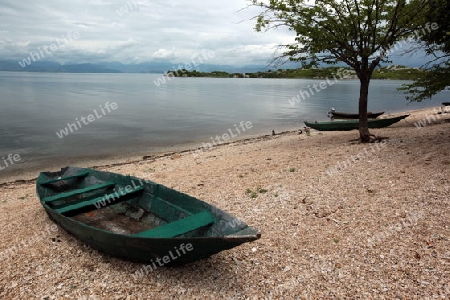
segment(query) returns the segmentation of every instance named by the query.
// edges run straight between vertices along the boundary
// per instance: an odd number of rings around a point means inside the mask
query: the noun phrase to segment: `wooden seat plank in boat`
[[[42,200],[43,202],[48,203],[59,200],[62,200],[67,198],[85,193],[94,191],[102,189],[109,188],[115,186],[115,182],[106,182],[104,183],[98,184],[90,186],[80,189],[73,190],[71,191],[58,194],[52,196],[46,197]]]
[[[126,191],[120,194],[116,192],[92,199],[84,201],[74,204],[65,206],[65,207],[55,209],[56,212],[63,214],[74,211],[82,209],[95,204],[96,203],[100,203],[101,206],[104,207],[110,204],[114,204],[117,203],[117,200],[124,197],[137,192],[145,190],[144,189],[144,188],[140,186],[131,191],[127,192]],[[104,200],[109,198],[114,200],[113,201],[107,202],[108,201]]]
[[[214,222],[214,218],[212,214],[208,211],[204,211],[185,218],[148,230],[134,234],[133,235],[134,237],[153,238],[172,238],[189,232],[194,230],[211,224]]]
[[[78,178],[85,177],[90,174],[90,171],[86,170],[87,171],[83,171],[76,174],[60,178],[53,179],[42,182],[39,182],[39,184],[44,185],[54,183],[61,181],[67,180],[75,178]]]
[[[162,217],[168,221],[169,222],[171,222],[179,219],[180,217],[180,213],[184,214],[186,216],[190,216],[193,214],[179,206],[164,200],[157,197],[153,197],[151,201],[151,211],[155,214]]]

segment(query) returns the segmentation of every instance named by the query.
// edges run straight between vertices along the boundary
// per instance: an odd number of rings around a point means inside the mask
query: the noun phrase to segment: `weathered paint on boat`
[[[359,128],[359,120],[345,120],[347,121],[324,122],[312,123],[305,121],[305,125],[314,129],[321,131],[345,131],[357,129]],[[403,119],[410,115],[403,115],[397,117],[380,119],[368,120],[368,128],[381,128],[386,127],[398,122]]]
[[[114,256],[129,260],[148,263],[153,263],[168,256],[172,259],[166,265],[185,263],[208,257],[219,252],[260,238],[260,233],[235,217],[203,201],[156,183],[129,176],[76,167],[67,167],[58,172],[41,172],[36,183],[37,195],[49,217],[70,233],[94,248]]]

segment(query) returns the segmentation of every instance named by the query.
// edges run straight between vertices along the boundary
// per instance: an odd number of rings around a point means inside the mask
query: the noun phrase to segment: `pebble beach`
[[[357,131],[341,132],[319,132],[312,129],[309,135],[293,131],[257,137],[222,144],[198,153],[189,150],[156,155],[148,155],[132,162],[115,162],[95,168],[100,170],[130,175],[156,182],[198,198],[234,215],[262,233],[260,239],[183,266],[155,268],[143,276],[136,276],[144,265],[114,258],[94,250],[63,230],[49,219],[35,193],[34,178],[12,179],[0,185],[0,299],[449,299],[450,292],[450,108],[436,107],[408,112],[409,117],[387,128],[372,129],[371,133],[384,138],[379,144],[359,144]]]

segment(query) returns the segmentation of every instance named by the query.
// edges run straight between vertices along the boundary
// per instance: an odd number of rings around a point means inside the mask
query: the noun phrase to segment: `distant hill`
[[[179,71],[179,66],[185,66],[188,64],[164,62],[147,62],[135,64],[125,64],[118,62],[82,63],[71,62],[64,64],[48,61],[31,61],[30,64],[25,64],[22,60],[20,65],[18,61],[0,61],[0,71],[37,72],[70,73],[150,73],[163,74],[175,70]],[[332,78],[339,67],[330,67],[324,66],[317,69],[305,69],[297,68],[294,64],[288,65],[285,69],[271,70],[265,66],[257,65],[238,66],[207,64],[199,64],[196,66],[191,65],[192,70],[185,72],[177,72],[178,76],[201,77],[241,77],[264,78]],[[398,66],[387,66],[376,70],[373,75],[373,79],[414,79],[421,75],[421,70],[396,65]]]
[[[121,73],[121,71],[103,67],[98,65],[86,63],[84,64],[80,64],[62,65],[58,63],[54,62],[42,61],[37,61],[23,67],[17,62],[7,61],[0,61],[0,71],[7,71],[40,72],[54,72],[77,73]]]
[[[186,66],[182,63],[156,62],[147,62],[135,64],[123,64],[119,62],[85,63],[80,64],[78,63],[72,62],[64,64],[48,61],[32,61],[28,64],[21,61],[20,65],[18,61],[7,60],[9,61],[0,61],[0,71],[12,71],[35,72],[50,72],[73,73],[153,73],[162,74],[169,70],[173,70],[180,66]],[[210,72],[216,70],[220,70],[226,72],[231,72],[242,73],[263,71],[265,66],[256,65],[242,66],[214,65],[215,64],[200,64],[194,68],[202,72]]]

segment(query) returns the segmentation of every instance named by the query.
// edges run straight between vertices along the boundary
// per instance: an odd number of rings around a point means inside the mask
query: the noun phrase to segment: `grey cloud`
[[[69,1],[48,0],[44,2],[7,0],[3,0],[0,5],[0,54],[3,59],[21,60],[45,46],[49,46],[67,36],[69,32],[79,32],[80,38],[53,52],[47,57],[62,63],[69,61],[82,63],[100,61],[118,61],[124,63],[130,63],[164,59],[176,63],[190,60],[191,56],[203,49],[208,49],[217,53],[210,63],[221,64],[248,64],[254,62],[267,62],[271,57],[270,47],[287,39],[293,34],[286,31],[258,34],[253,31],[254,21],[246,21],[257,13],[249,10],[237,11],[247,5],[245,0],[186,1],[160,1],[140,0],[118,1],[97,0]]]

